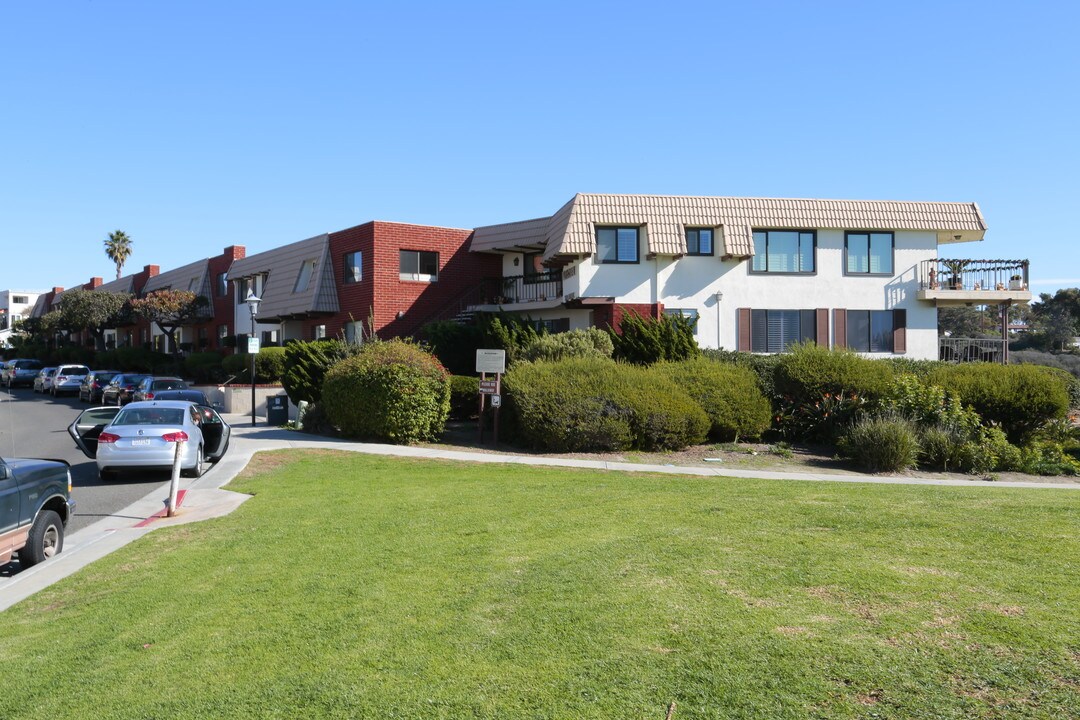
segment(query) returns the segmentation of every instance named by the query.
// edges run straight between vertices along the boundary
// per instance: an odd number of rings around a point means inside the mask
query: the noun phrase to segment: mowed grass
[[[261,456],[231,488],[256,495],[229,518],[157,531],[3,614],[0,647],[7,677],[0,705],[2,718],[662,718],[675,701],[674,718],[1063,718],[1080,716],[1080,495],[1073,491],[870,485],[693,478],[403,460],[341,453],[285,451]]]

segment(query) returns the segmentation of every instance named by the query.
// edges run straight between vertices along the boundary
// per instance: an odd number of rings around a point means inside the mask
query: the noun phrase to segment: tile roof
[[[544,260],[558,256],[595,253],[595,229],[597,225],[628,224],[644,226],[649,253],[661,255],[680,255],[686,253],[685,232],[686,227],[712,227],[717,229],[724,255],[742,257],[753,256],[752,229],[756,227],[833,229],[923,230],[938,232],[938,242],[980,240],[988,227],[976,203],[718,197],[687,196],[578,194],[546,222]],[[474,234],[474,250],[490,250],[513,247],[525,239],[535,239],[545,218],[521,222],[477,228]]]
[[[337,313],[339,306],[330,255],[329,234],[324,234],[300,241],[234,261],[228,273],[228,279],[236,280],[262,274],[266,275],[258,314],[261,321],[270,321],[315,313]],[[304,261],[315,260],[315,269],[305,290],[294,292]]]

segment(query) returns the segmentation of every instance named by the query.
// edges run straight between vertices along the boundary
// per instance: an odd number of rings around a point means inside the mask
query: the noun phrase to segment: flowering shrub
[[[798,402],[789,397],[783,397],[778,413],[774,418],[776,429],[787,438],[794,440],[835,441],[846,427],[850,425],[868,409],[868,401],[856,393],[838,392],[825,392],[817,399],[807,402]]]

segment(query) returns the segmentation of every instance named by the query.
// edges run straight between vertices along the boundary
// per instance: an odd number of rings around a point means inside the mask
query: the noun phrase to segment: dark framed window
[[[542,264],[542,253],[525,253],[523,256],[523,282],[529,284],[537,283],[548,279],[549,272]]]
[[[438,272],[438,252],[429,251],[399,250],[399,275],[401,280],[433,281],[437,280]]]
[[[753,234],[754,254],[751,265],[751,273],[810,274],[816,272],[816,232],[796,230],[755,230]]]
[[[293,293],[305,292],[309,287],[314,274],[317,261],[314,259],[309,259],[302,262],[294,287]]]
[[[816,310],[751,310],[751,352],[777,353],[786,351],[791,345],[805,341],[816,341]]]
[[[890,232],[847,232],[845,236],[845,274],[892,275],[894,266],[894,235]]]
[[[894,312],[890,310],[878,311],[846,310],[846,341],[847,347],[855,351],[872,353],[892,353],[894,349],[893,343],[894,333]]]
[[[343,259],[343,280],[344,284],[357,283],[361,281],[363,276],[362,269],[362,251],[354,251],[356,252],[345,253]]]
[[[713,229],[709,228],[688,228],[686,232],[687,255],[702,256],[711,256],[713,253]]]
[[[217,278],[217,297],[223,297],[228,295],[228,286],[227,273],[218,273]]]
[[[217,336],[219,341],[219,345],[225,341],[225,339],[229,337],[229,326],[226,324],[219,324],[218,327]]]
[[[685,317],[689,320],[696,335],[697,329],[697,325],[699,318],[699,313],[697,309],[687,308],[665,308],[663,311],[664,315]]]
[[[539,320],[533,321],[533,326],[538,332],[545,331],[550,334],[569,332],[570,328],[570,318],[557,318],[559,319]]]
[[[639,227],[601,227],[596,230],[597,255],[601,263],[639,263],[640,254],[639,249]]]

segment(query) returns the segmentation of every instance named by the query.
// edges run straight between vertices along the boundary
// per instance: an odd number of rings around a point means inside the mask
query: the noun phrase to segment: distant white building
[[[9,347],[8,341],[18,323],[30,315],[30,313],[42,292],[40,291],[4,290],[0,292],[0,347]]]

